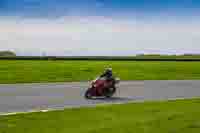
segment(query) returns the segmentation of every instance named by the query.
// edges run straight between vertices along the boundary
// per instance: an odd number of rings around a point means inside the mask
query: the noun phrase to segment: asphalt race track
[[[86,100],[83,96],[86,88],[88,87],[89,83],[85,82],[64,83],[36,84],[21,84],[5,85],[7,84],[0,85],[0,114],[12,112],[24,112],[33,110],[58,109],[69,107],[89,106],[101,103],[120,103],[132,101],[157,100],[171,99],[180,98],[185,98],[200,97],[200,81],[196,80],[194,81],[190,80],[174,81],[168,80],[170,81],[124,81],[120,83],[117,93],[113,98],[109,99]]]

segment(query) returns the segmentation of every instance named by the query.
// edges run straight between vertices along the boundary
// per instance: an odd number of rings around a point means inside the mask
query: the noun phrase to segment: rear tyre
[[[109,88],[105,95],[107,97],[105,98],[110,98],[115,94],[116,90],[116,88],[114,86],[113,88]]]

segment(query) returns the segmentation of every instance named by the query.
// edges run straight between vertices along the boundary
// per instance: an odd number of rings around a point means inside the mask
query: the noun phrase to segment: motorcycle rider
[[[92,86],[89,88],[88,89],[85,93],[85,97],[88,98],[92,98],[93,96],[96,97],[100,96],[111,97],[115,94],[116,90],[116,86],[115,86],[118,82],[118,78],[116,78],[114,77],[112,72],[112,68],[106,68],[104,72],[98,77],[93,81],[92,82]],[[98,83],[100,83],[100,87],[98,87]],[[98,80],[102,82],[97,82],[95,81],[99,81]],[[101,79],[102,78],[104,79]]]
[[[107,78],[105,79],[110,82],[111,80],[112,82],[112,88],[116,89],[115,88],[115,79],[113,75],[112,68],[106,68],[103,74],[100,75],[101,79],[103,77]]]
[[[105,79],[109,81],[112,80],[113,78],[112,68],[106,68],[104,72],[102,72],[104,73],[100,75],[101,79],[103,77],[107,78]]]

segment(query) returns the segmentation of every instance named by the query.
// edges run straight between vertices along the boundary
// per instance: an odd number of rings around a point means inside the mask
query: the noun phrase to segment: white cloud
[[[61,19],[53,20],[45,20],[39,19],[19,20],[5,19],[0,21],[0,50],[8,49],[12,49],[17,50],[22,52],[26,51],[37,54],[45,51],[50,54],[54,54],[59,55],[59,53],[67,55],[129,55],[137,53],[146,52],[172,53],[196,52],[200,52],[200,25],[196,22],[179,22],[175,23],[153,22],[148,21],[142,22],[131,20],[113,19],[109,19],[101,17],[75,18],[66,17]]]

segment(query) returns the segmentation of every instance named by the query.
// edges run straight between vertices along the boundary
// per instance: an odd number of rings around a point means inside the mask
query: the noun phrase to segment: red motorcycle
[[[115,94],[116,90],[115,85],[119,83],[121,81],[119,80],[121,79],[117,78],[113,81],[109,81],[105,79],[107,78],[103,77],[102,78],[98,78],[92,81],[90,89],[89,87],[85,93],[85,98],[90,99],[94,97],[104,97],[109,98],[113,96]]]

